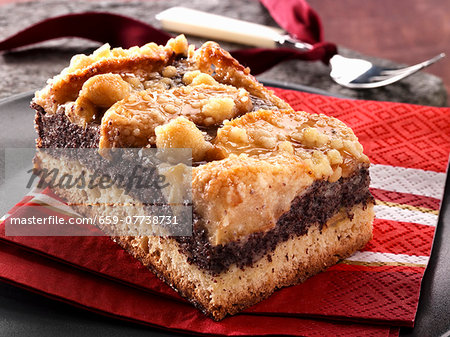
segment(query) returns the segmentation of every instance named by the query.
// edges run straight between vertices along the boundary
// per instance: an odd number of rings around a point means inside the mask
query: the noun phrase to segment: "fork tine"
[[[394,83],[406,77],[411,75],[420,70],[436,62],[442,58],[445,57],[445,53],[440,53],[440,54],[430,59],[412,66],[404,68],[397,69],[397,74],[393,75],[389,74],[373,76],[371,77],[369,82],[365,83],[348,83],[344,86],[351,88],[365,89],[382,87],[383,86]]]
[[[397,69],[396,71],[381,71],[379,75],[372,76],[370,79],[370,83],[371,82],[383,81],[391,78],[403,78],[413,74],[423,68],[423,67],[419,65],[415,65],[409,67]]]
[[[442,58],[445,57],[445,53],[440,53],[440,54],[430,59],[412,66],[396,69],[387,69],[380,72],[380,76],[381,75],[393,76],[402,74],[411,70],[417,71],[426,67],[438,61]]]
[[[383,75],[390,76],[394,76],[403,73],[408,70],[417,68],[417,65],[412,65],[414,66],[404,67],[406,68],[390,69],[382,70],[380,73],[381,76],[385,76]]]
[[[417,72],[423,68],[425,67],[417,65],[413,67],[407,67],[410,69],[405,69],[405,71],[399,73],[393,76],[392,75],[378,76],[374,76],[370,78],[370,82],[374,84],[386,85],[389,84],[396,82]]]

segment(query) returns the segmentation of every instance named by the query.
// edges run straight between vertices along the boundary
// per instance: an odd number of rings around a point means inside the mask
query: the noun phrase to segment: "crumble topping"
[[[347,177],[361,164],[368,164],[369,160],[363,153],[363,149],[353,131],[340,121],[331,117],[287,110],[274,111],[260,110],[230,121],[226,121],[223,127],[218,130],[217,136],[214,141],[216,156],[223,159],[231,154],[248,154],[265,160],[276,157],[282,153],[300,158],[307,164],[316,179],[327,179],[332,182],[337,181],[341,176]]]
[[[125,98],[129,95],[132,90],[130,84],[123,80],[121,76],[117,74],[113,74],[109,73],[95,76],[87,80],[83,85],[78,97],[74,103],[65,105],[65,112],[71,121],[84,126],[91,122],[101,120],[101,111],[110,107],[116,102]]]
[[[56,113],[62,109],[73,123],[83,126],[90,122],[101,123],[101,118],[106,109],[115,103],[137,92],[145,90],[168,90],[179,87],[203,84],[212,85],[223,84],[247,91],[251,101],[259,108],[263,107],[272,108],[289,108],[289,105],[268,91],[249,74],[249,69],[241,66],[231,55],[220,48],[217,44],[207,43],[195,51],[193,45],[189,46],[185,37],[181,35],[173,39],[169,40],[166,46],[159,46],[154,43],[150,43],[140,47],[133,47],[129,49],[116,48],[112,49],[107,44],[99,48],[91,55],[75,55],[72,59],[69,67],[65,68],[60,74],[49,80],[46,87],[36,92],[33,102],[43,108],[46,113]],[[219,106],[222,110],[222,104],[211,103],[210,113],[215,115],[214,108]],[[95,96],[95,88],[107,103],[90,96]],[[224,109],[231,110],[230,100],[224,100]],[[113,83],[108,83],[108,79],[113,79]],[[127,87],[123,82],[129,83]]]
[[[206,141],[204,133],[199,130],[195,124],[184,117],[178,117],[172,120],[168,124],[158,126],[155,130],[156,138],[156,146],[159,148],[191,148],[193,161],[202,161],[205,159],[207,151],[212,148],[212,144]]]
[[[252,104],[247,91],[217,83],[213,85],[203,84],[184,86],[168,90],[148,90],[138,92],[118,102],[106,111],[102,119],[101,130],[100,148],[121,147],[143,147],[155,144],[155,128],[179,116],[183,116],[197,125],[205,127],[222,123],[226,119],[233,118],[248,112],[252,110]]]
[[[141,47],[133,47],[125,50],[121,48],[112,48],[107,44],[99,48],[91,55],[75,55],[72,59],[69,67],[65,68],[60,74],[49,80],[46,87],[41,90],[36,92],[33,102],[39,105],[48,113],[55,113],[60,106],[76,100],[83,85],[88,79],[97,75],[112,73],[113,74],[118,74],[125,78],[131,75],[143,80],[146,80],[146,75],[161,71],[178,57],[187,57],[189,53],[189,47],[184,36],[180,35],[174,39],[172,39],[164,46],[159,46],[154,43],[147,44]]]

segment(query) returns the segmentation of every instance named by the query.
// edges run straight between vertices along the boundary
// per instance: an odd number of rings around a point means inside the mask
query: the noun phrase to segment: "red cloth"
[[[347,260],[308,280],[303,284],[280,290],[264,301],[250,308],[243,313],[216,323],[204,316],[106,237],[12,237],[0,236],[0,277],[4,280],[67,302],[109,315],[178,331],[232,335],[265,334],[288,334],[312,336],[336,335],[355,336],[385,336],[398,334],[398,329],[391,330],[388,326],[412,326],[417,308],[421,281],[431,249],[435,227],[429,222],[429,214],[436,214],[441,196],[428,192],[429,186],[409,186],[411,192],[396,191],[390,186],[371,188],[377,203],[395,212],[404,209],[413,210],[420,217],[402,220],[382,217],[376,219],[374,225],[374,238],[359,254],[392,259],[387,260]],[[359,138],[372,162],[385,170],[395,169],[394,179],[412,181],[410,175],[428,175],[444,177],[450,146],[450,109],[419,106],[404,104],[340,99],[285,90],[276,89],[276,93],[290,103],[295,109],[335,116],[348,124]],[[26,197],[22,203],[12,211],[14,217],[26,215],[34,198]],[[436,184],[436,191],[443,191],[443,183],[430,182],[426,185]]]
[[[318,15],[308,4],[306,0],[285,0],[281,1],[267,0],[259,0],[265,6],[279,26],[296,38],[302,41],[312,44],[323,41],[323,34],[321,21]]]
[[[78,37],[127,48],[136,45],[142,45],[149,42],[155,42],[159,44],[165,44],[172,35],[132,18],[111,13],[93,12],[70,14],[47,19],[31,26],[0,42],[0,51],[12,50],[18,48],[52,39],[64,37]],[[242,63],[251,68],[253,74],[258,74],[285,60],[297,59],[310,60],[321,60],[327,64],[331,57],[337,53],[336,47],[333,43],[324,42],[322,38],[322,28],[319,17],[308,5],[305,0],[288,0],[284,1],[270,0],[262,1],[276,21],[290,33],[312,44],[314,48],[310,51],[301,51],[287,48],[277,49],[262,49],[258,48],[237,50],[230,53]]]
[[[121,284],[117,282],[113,282],[41,257],[35,254],[31,254],[11,246],[1,244],[0,249],[0,278],[7,282],[61,301],[70,304],[115,318],[141,323],[168,330],[184,333],[201,333],[231,336],[256,335],[331,336],[362,336],[385,337],[398,335],[398,329],[380,326],[373,326],[362,324],[349,324],[341,322],[328,322],[320,320],[285,317],[269,317],[254,315],[239,315],[220,322],[215,322],[201,314],[189,304],[172,301]]]

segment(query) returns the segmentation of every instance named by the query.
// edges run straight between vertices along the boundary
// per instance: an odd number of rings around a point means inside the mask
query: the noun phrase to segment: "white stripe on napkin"
[[[386,165],[372,164],[370,168],[371,183],[371,187],[384,190],[419,195],[435,198],[441,200],[443,196],[444,189],[446,178],[446,174],[441,172],[427,171],[419,169],[406,168]]]
[[[350,261],[363,262],[372,263],[405,263],[412,264],[427,265],[429,258],[428,256],[418,256],[402,254],[383,253],[377,252],[363,251],[359,251],[345,260]]]
[[[39,202],[49,206],[51,206],[61,211],[72,215],[75,216],[81,217],[73,208],[54,198],[48,195],[44,194],[38,194],[29,202],[33,202],[37,203]]]
[[[438,215],[430,213],[426,213],[419,211],[395,207],[391,207],[384,205],[375,205],[374,209],[376,218],[381,219],[396,221],[415,223],[430,226],[436,226],[438,221]]]

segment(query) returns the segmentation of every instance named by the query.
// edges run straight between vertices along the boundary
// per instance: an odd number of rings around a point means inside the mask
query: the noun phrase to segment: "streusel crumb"
[[[156,127],[155,131],[156,137],[156,146],[159,148],[192,148],[192,157],[193,161],[201,161],[205,158],[207,151],[211,149],[212,145],[206,141],[203,133],[199,130],[195,124],[184,117],[178,117],[172,120],[167,124]]]

